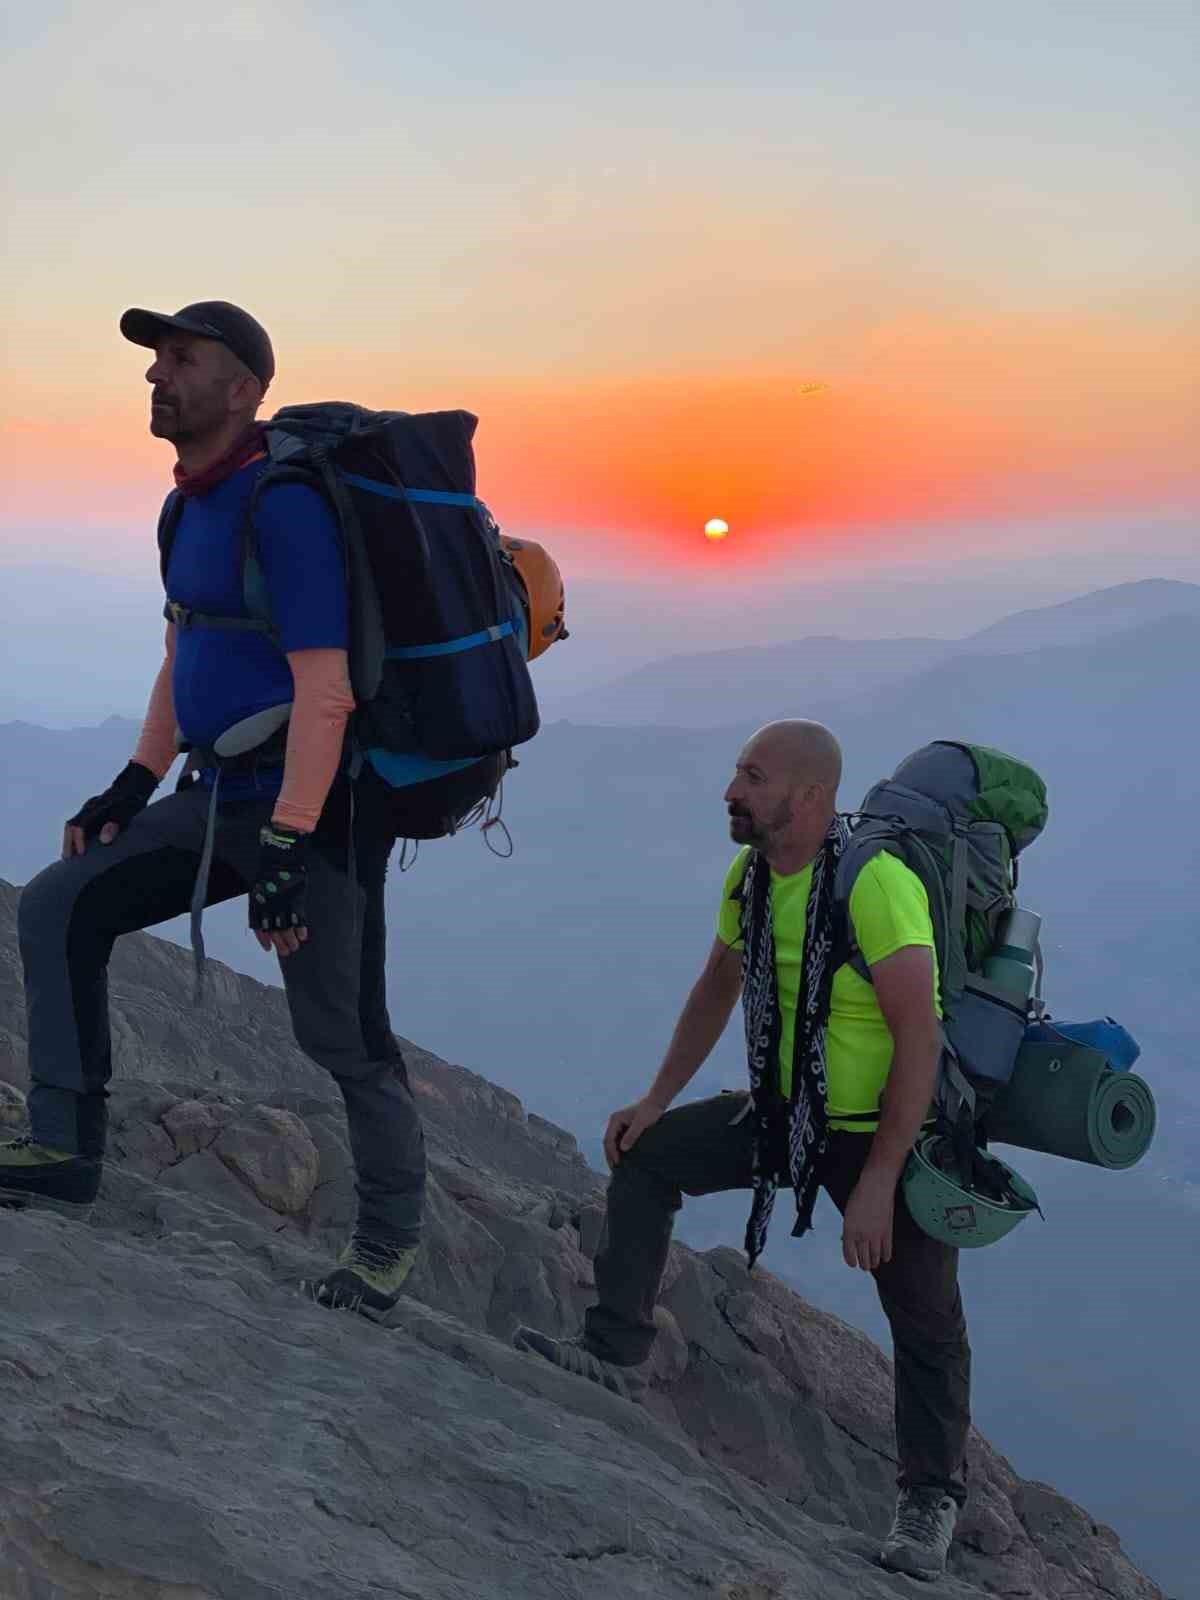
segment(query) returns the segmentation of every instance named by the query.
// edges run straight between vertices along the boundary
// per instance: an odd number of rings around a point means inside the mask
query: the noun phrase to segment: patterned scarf
[[[200,471],[189,475],[178,462],[173,469],[176,487],[183,496],[191,496],[205,493],[251,462],[264,456],[266,452],[263,440],[264,426],[256,423],[241,437],[227,453]]]
[[[813,863],[800,986],[797,1001],[791,1094],[785,1101],[779,1086],[779,1060],[782,1020],[777,981],[769,863],[759,851],[752,851],[739,892],[743,961],[743,1002],[748,1064],[756,1135],[753,1174],[753,1202],[743,1245],[751,1268],[764,1248],[778,1185],[786,1180],[794,1190],[797,1210],[794,1238],[810,1230],[817,1189],[815,1159],[826,1150],[826,1032],[831,999],[836,931],[834,887],[837,866],[850,834],[846,820],[836,817]]]

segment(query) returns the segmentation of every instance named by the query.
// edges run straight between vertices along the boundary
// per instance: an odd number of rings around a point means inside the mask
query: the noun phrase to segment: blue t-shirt
[[[173,685],[176,719],[185,741],[208,746],[234,724],[255,713],[292,700],[295,687],[285,653],[302,649],[348,647],[348,613],[345,569],[338,526],[332,510],[318,492],[301,483],[284,483],[268,489],[256,504],[255,518],[258,552],[278,644],[263,634],[197,626],[177,629]],[[167,597],[195,610],[221,616],[249,617],[243,593],[242,530],[250,493],[266,461],[250,463],[203,495],[186,497],[177,525],[167,575]],[[264,789],[261,781],[253,786],[259,793],[279,789],[279,771]]]

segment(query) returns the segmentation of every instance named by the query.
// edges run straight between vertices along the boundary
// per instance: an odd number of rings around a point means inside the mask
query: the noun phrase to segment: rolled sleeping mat
[[[997,1090],[984,1124],[990,1141],[1112,1169],[1128,1168],[1142,1158],[1152,1142],[1156,1123],[1155,1102],[1147,1082],[1129,1071],[1113,1071],[1104,1052],[1061,1038],[1052,1042],[1026,1042],[1020,1049],[1012,1078]]]

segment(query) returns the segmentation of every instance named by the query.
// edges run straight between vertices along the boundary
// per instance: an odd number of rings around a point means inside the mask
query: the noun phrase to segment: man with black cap
[[[146,375],[152,387],[150,432],[176,443],[185,473],[209,466],[253,432],[253,420],[276,371],[273,350],[265,329],[248,313],[226,302],[212,301],[190,305],[171,316],[131,308],[119,324],[126,339],[155,351],[156,360]]]
[[[423,1206],[425,1159],[420,1122],[382,996],[382,882],[391,837],[359,806],[351,854],[343,762],[345,728],[354,706],[347,667],[348,625],[344,561],[336,518],[320,494],[302,482],[273,483],[254,503],[255,576],[270,623],[252,612],[244,535],[253,489],[268,459],[257,412],[276,369],[271,340],[251,314],[224,301],[204,301],[171,315],[132,308],[120,320],[125,338],[152,349],[150,431],[178,452],[164,578],[168,596],[165,655],[133,758],[105,792],[86,801],[64,828],[62,858],[25,887],[18,922],[28,1009],[31,1135],[0,1144],[0,1204],[42,1204],[82,1218],[89,1213],[102,1177],[111,1053],[107,1008],[107,966],[114,938],[192,910],[195,947],[202,907],[249,893],[250,927],[280,961],[297,1043],[336,1079],[346,1104],[359,1213],[351,1241],[332,1272],[310,1288],[319,1303],[380,1311],[393,1305],[417,1253]],[[182,747],[191,753],[176,793],[148,803]],[[364,929],[374,948],[364,982]]]

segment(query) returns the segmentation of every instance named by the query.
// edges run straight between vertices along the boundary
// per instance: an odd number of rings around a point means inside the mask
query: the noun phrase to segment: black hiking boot
[[[417,1247],[403,1247],[371,1239],[356,1233],[343,1251],[334,1270],[323,1279],[303,1283],[302,1288],[316,1303],[331,1309],[352,1311],[378,1315],[392,1309],[398,1301],[402,1286],[409,1275],[418,1253]]]
[[[600,1357],[592,1348],[583,1333],[567,1339],[555,1339],[534,1329],[522,1326],[515,1331],[512,1341],[517,1349],[538,1355],[569,1374],[585,1378],[634,1403],[640,1403],[647,1385],[647,1378],[637,1367],[618,1364]]]
[[[75,1220],[87,1221],[100,1186],[102,1162],[98,1157],[83,1156],[37,1144],[27,1135],[0,1144],[0,1207],[22,1209],[28,1206],[54,1210]]]

